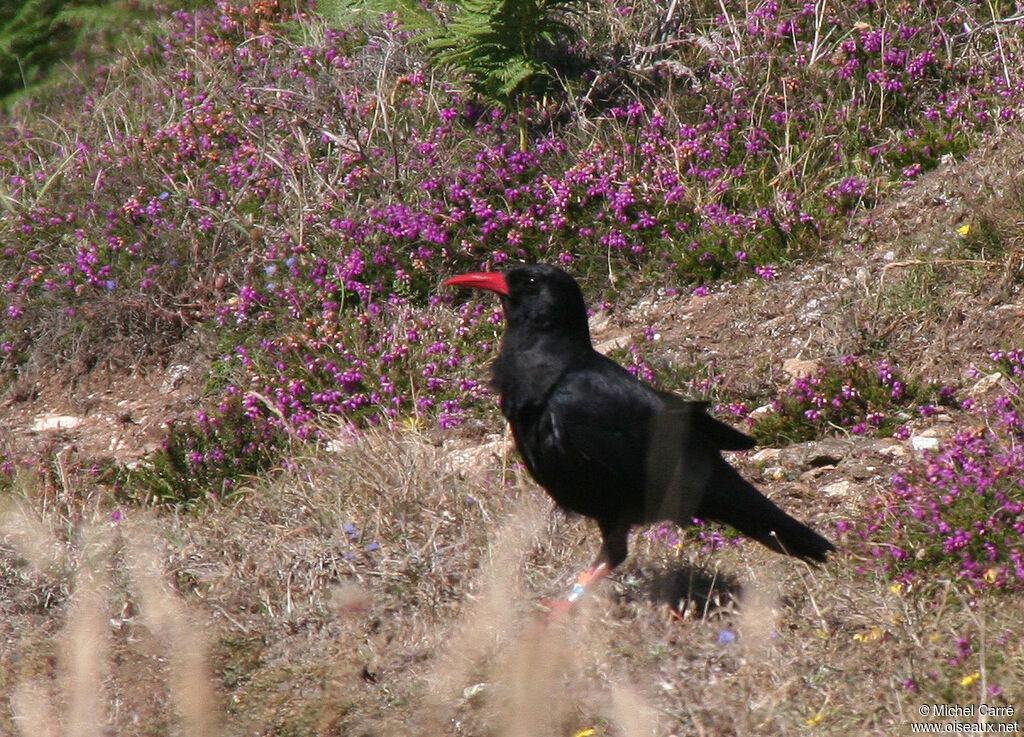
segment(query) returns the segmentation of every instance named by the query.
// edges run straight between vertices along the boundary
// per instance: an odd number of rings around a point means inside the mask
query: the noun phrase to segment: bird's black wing
[[[669,392],[660,391],[656,392],[663,403],[663,412],[689,417],[698,438],[719,450],[747,450],[756,446],[756,441],[751,437],[716,419],[706,412],[710,406],[709,402],[686,400]]]
[[[561,505],[600,520],[636,523],[663,520],[686,520],[698,507],[705,492],[713,458],[718,456],[718,448],[748,448],[753,440],[706,414],[706,403],[692,402],[655,390],[630,375],[624,368],[595,353],[593,359],[566,372],[550,393],[529,441],[519,443],[533,473]]]
[[[660,394],[661,403],[652,420],[646,457],[645,508],[645,522],[672,520],[684,525],[694,516],[708,490],[713,460],[720,457],[717,434],[723,434],[718,427],[732,430],[706,414],[706,403],[688,402],[672,395]]]

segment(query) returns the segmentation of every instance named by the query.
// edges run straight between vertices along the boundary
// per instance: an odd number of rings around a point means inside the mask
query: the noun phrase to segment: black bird
[[[450,278],[444,285],[484,289],[500,294],[507,326],[500,352],[493,368],[493,386],[500,395],[500,408],[510,424],[517,446],[532,476],[561,507],[597,520],[602,536],[602,548],[590,569],[581,576],[564,606],[569,607],[593,583],[626,559],[631,526],[668,520],[686,526],[694,517],[726,523],[777,552],[821,563],[834,545],[784,512],[739,475],[721,456],[721,451],[753,448],[755,440],[708,415],[708,403],[691,401],[653,388],[593,349],[583,295],[577,282],[563,270],[544,264],[523,264],[504,273],[471,273]]]

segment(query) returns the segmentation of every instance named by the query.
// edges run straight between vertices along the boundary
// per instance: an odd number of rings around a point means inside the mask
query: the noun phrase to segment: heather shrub
[[[8,491],[12,488],[17,467],[14,459],[3,452],[0,456],[0,491]]]
[[[1021,450],[1021,425],[1018,413],[1003,406],[990,416],[994,426],[962,430],[936,450],[910,462],[893,479],[892,487],[873,501],[873,509],[865,522],[841,529],[869,558],[863,569],[881,571],[902,586],[923,586],[947,580],[960,580],[976,590],[1018,591],[1024,588],[1024,454]]]
[[[961,405],[970,412],[970,427],[958,431],[934,450],[910,457],[893,477],[891,486],[871,501],[871,510],[866,519],[839,526],[854,550],[864,556],[863,570],[883,573],[901,589],[959,580],[975,591],[1020,591],[1024,586],[1024,452],[1021,448],[1024,429],[1017,392],[980,401],[968,397]],[[1011,377],[1020,375],[1021,351],[993,351],[989,358]]]
[[[134,466],[126,468],[114,467],[108,470],[105,480],[118,498],[138,503],[186,506],[202,501],[223,499],[235,493],[247,477],[266,474],[283,465],[290,446],[288,433],[267,419],[268,410],[260,396],[250,394],[244,397],[231,395],[212,413],[199,412],[194,420],[172,421],[162,448]]]
[[[327,306],[321,319],[310,318],[303,333],[263,341],[256,352],[238,346],[232,359],[248,378],[240,384],[267,397],[276,415],[271,421],[293,428],[298,438],[319,437],[323,417],[340,417],[358,426],[375,425],[402,417],[431,418],[443,428],[461,424],[468,410],[479,405],[478,399],[485,390],[481,383],[486,371],[467,348],[469,334],[479,335],[480,350],[488,350],[496,339],[494,323],[501,318],[492,306],[485,311],[481,302],[462,306],[460,324],[453,328],[450,319],[438,320],[428,312],[413,310],[394,297],[385,304],[377,304],[359,322],[347,323]],[[474,366],[478,379],[467,376],[465,365]]]
[[[953,387],[924,383],[914,377],[906,377],[888,360],[880,360],[873,366],[866,360],[851,356],[834,365],[823,365],[816,374],[796,379],[767,405],[768,411],[758,413],[752,420],[751,432],[761,445],[777,445],[810,440],[839,431],[855,435],[876,435],[882,437],[907,433],[902,424],[913,418],[938,413],[937,405],[952,404]],[[732,410],[742,415],[746,407],[742,406]]]
[[[1010,392],[1002,398],[1000,402],[1004,411],[1000,418],[1003,424],[1012,427],[1018,432],[1024,430],[1021,426],[1014,424],[1014,415],[1011,410],[1024,411],[1024,399],[1022,399],[1022,382],[1024,382],[1024,349],[1010,349],[1003,351],[994,351],[988,356],[1010,387]]]
[[[392,17],[332,30],[300,8],[269,1],[240,5],[223,0],[217,6],[170,15],[148,44],[47,103],[45,115],[24,108],[0,118],[0,177],[5,208],[0,209],[0,381],[56,366],[135,365],[159,362],[192,331],[217,331],[220,353],[215,390],[267,398],[265,421],[298,437],[315,437],[324,421],[375,424],[413,415],[448,427],[464,420],[480,396],[481,362],[495,346],[494,314],[472,304],[454,310],[438,286],[449,273],[535,259],[563,264],[597,287],[627,274],[677,291],[748,274],[771,280],[778,265],[813,254],[821,237],[887,191],[1018,118],[1021,92],[1005,78],[1005,38],[1014,24],[987,24],[989,8],[940,2],[876,13],[873,3],[841,6],[697,4],[664,19],[663,10],[598,4],[581,14],[573,54],[596,61],[559,102],[526,98],[528,146],[521,150],[519,118],[470,98],[470,80],[432,75],[427,51]],[[765,437],[799,439],[837,425],[854,432],[873,425],[894,387],[877,385],[867,397],[841,397],[842,386],[808,386],[759,431]],[[964,23],[979,30],[964,39]]]

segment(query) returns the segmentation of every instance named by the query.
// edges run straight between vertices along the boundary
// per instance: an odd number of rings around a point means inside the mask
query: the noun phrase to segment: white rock
[[[594,349],[598,352],[605,355],[614,350],[622,350],[628,348],[633,341],[631,335],[624,333],[600,341],[594,345]]]
[[[768,447],[770,448],[764,448],[758,451],[749,458],[756,463],[760,464],[769,462],[777,459],[781,454],[781,449]]]
[[[186,364],[177,364],[169,366],[165,373],[165,378],[160,388],[161,393],[169,393],[178,387],[191,372],[192,367]]]
[[[820,491],[827,496],[832,497],[842,497],[844,498],[852,496],[857,485],[855,482],[844,479],[826,485],[821,487]]]
[[[463,690],[462,695],[463,699],[468,701],[484,694],[487,690],[491,688],[491,684],[485,682],[481,682],[467,687]]]
[[[995,372],[985,376],[978,380],[968,392],[968,396],[974,398],[982,396],[1001,384],[1003,377],[1002,372]]]
[[[59,415],[45,415],[36,418],[32,426],[32,431],[37,432],[42,432],[56,430],[67,430],[75,428],[82,424],[83,419],[75,416]]]
[[[908,454],[908,451],[903,443],[895,442],[891,443],[893,444],[880,448],[879,453],[884,456],[893,459],[899,459],[906,458]]]
[[[919,435],[910,437],[912,447],[917,451],[932,450],[936,450],[940,444],[939,438],[930,436]]]

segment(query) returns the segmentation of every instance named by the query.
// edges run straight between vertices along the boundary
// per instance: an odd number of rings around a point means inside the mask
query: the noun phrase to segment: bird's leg
[[[567,596],[563,599],[545,604],[549,608],[548,620],[553,621],[557,620],[572,610],[574,606],[583,596],[587,590],[611,571],[611,565],[600,555],[586,572],[581,573]]]
[[[629,528],[629,524],[619,521],[607,523],[599,521],[603,539],[601,548],[594,562],[589,569],[581,574],[565,599],[552,605],[550,617],[556,618],[569,611],[581,599],[588,589],[607,575],[626,558]]]
[[[567,602],[570,606],[580,599],[585,593],[588,588],[608,574],[612,570],[607,561],[601,555],[588,570],[580,574],[577,580],[566,599]]]

